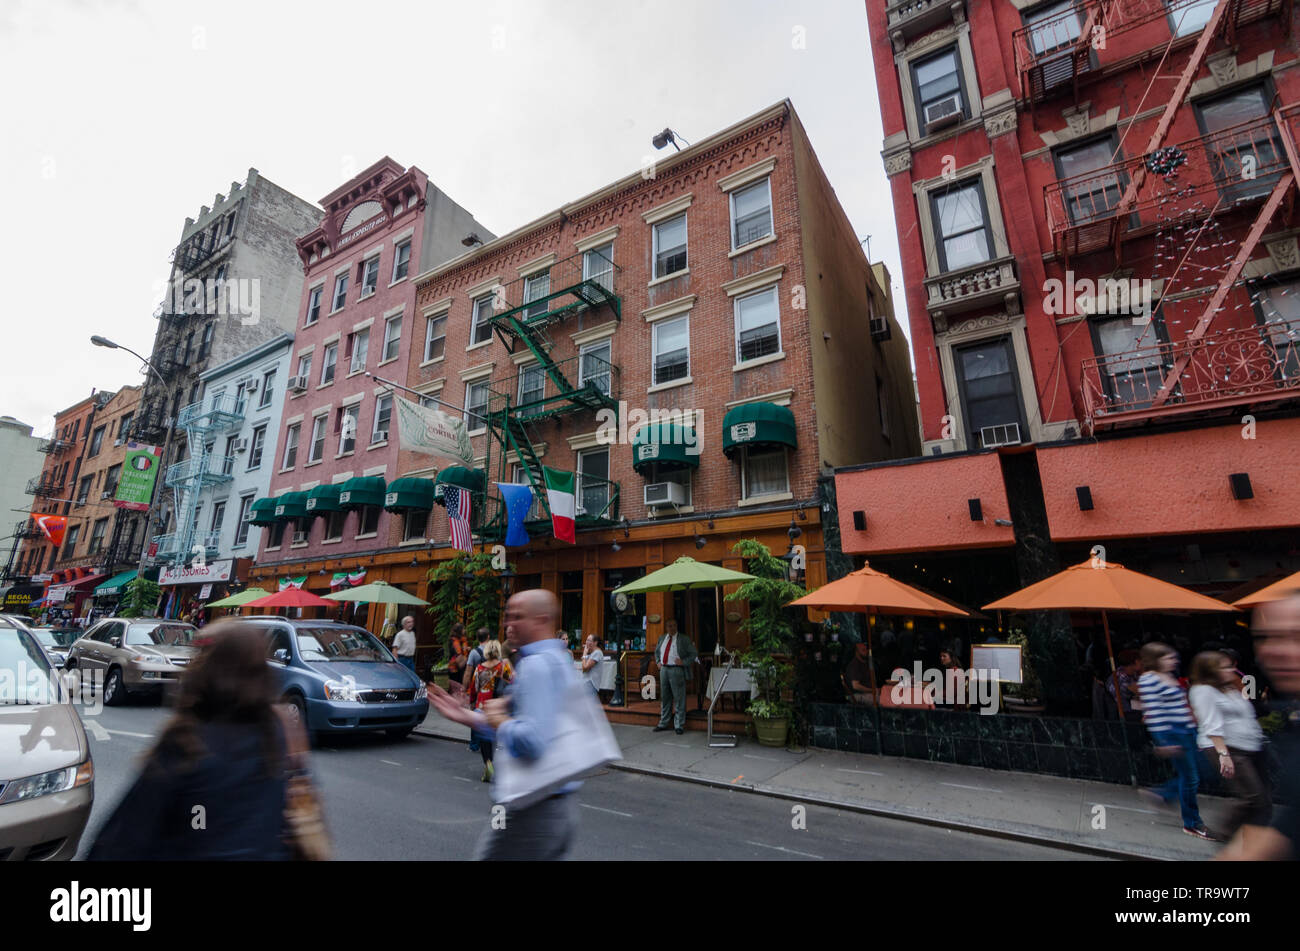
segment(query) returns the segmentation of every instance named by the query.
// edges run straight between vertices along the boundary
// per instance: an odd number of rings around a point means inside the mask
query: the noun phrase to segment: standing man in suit
[[[697,650],[690,638],[678,633],[676,622],[670,619],[666,623],[665,632],[657,642],[654,651],[655,659],[659,666],[661,709],[660,722],[653,730],[657,732],[669,729],[669,717],[673,715],[675,731],[680,736],[684,731],[686,712],[686,673],[688,668],[697,658]]]

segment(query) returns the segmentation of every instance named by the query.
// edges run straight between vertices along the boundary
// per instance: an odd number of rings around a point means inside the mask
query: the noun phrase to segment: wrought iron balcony
[[[519,368],[519,372],[491,381],[488,394],[488,414],[509,412],[516,422],[531,422],[578,410],[617,406],[620,395],[620,369],[602,358],[586,353],[544,365],[535,363]]]
[[[208,231],[201,231],[177,247],[173,252],[171,260],[174,266],[183,273],[189,273],[201,266],[230,243],[230,239],[222,234],[213,239]]]
[[[209,434],[225,432],[238,428],[243,423],[247,400],[236,398],[234,394],[224,393],[210,396],[204,400],[189,405],[180,410],[177,419],[177,428],[199,430]]]
[[[168,467],[165,476],[165,485],[169,487],[180,485],[191,487],[209,486],[231,481],[233,477],[235,458],[231,456],[221,456],[211,455],[194,457]]]
[[[1175,416],[1300,399],[1300,324],[1275,323],[1212,334],[1194,341],[1185,340],[1083,360],[1081,389],[1084,407],[1084,428],[1087,433],[1128,423],[1148,422],[1158,417]],[[1185,367],[1174,377],[1174,368],[1185,358]]]
[[[985,307],[1004,306],[1011,312],[1018,313],[1020,283],[1016,273],[1014,257],[1007,256],[924,279],[927,295],[927,308],[939,330],[946,329],[947,321],[952,315]]]
[[[153,542],[157,546],[156,550],[155,557],[164,559],[172,557],[179,553],[180,535],[177,533],[169,533],[163,535],[155,536]]]
[[[598,267],[584,266],[585,254],[577,254],[554,263],[546,269],[497,287],[492,325],[505,332],[515,322],[527,328],[543,328],[560,320],[580,309],[610,305],[616,317],[621,316],[621,300],[617,292],[621,270],[610,261],[597,262]],[[542,273],[549,275],[545,281],[538,279]]]
[[[20,540],[43,537],[44,533],[31,518],[17,523],[14,530],[13,537]]]
[[[55,437],[56,438],[43,439],[38,447],[38,451],[54,456],[58,456],[71,449],[74,445],[72,441]]]
[[[1193,220],[1204,220],[1209,209],[1230,210],[1264,201],[1285,171],[1293,171],[1288,154],[1300,121],[1300,104],[1291,104],[1261,118],[1157,150],[1150,155],[1125,160],[1089,173],[1057,181],[1044,190],[1046,215],[1056,252],[1066,259],[1111,247],[1120,248],[1125,238]],[[1120,214],[1123,195],[1132,188],[1133,196],[1127,214]]]
[[[48,473],[29,479],[26,486],[25,493],[37,497],[54,497],[60,495],[63,491],[65,485],[61,482],[56,482]]]

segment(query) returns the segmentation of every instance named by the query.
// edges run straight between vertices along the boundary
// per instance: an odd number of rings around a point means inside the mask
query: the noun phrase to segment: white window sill
[[[345,378],[349,378],[365,373],[366,369],[364,365],[363,366],[353,369],[349,371]]]
[[[336,460],[341,459],[347,457],[353,456],[356,450],[349,450],[349,451],[337,453],[335,457]]]
[[[310,542],[302,542],[300,543],[294,543],[290,546],[292,550],[293,549],[298,549],[305,548],[309,547]]]
[[[423,545],[429,544],[428,540],[424,538],[415,538],[413,539],[405,540],[399,543],[399,547]]]
[[[773,243],[777,240],[777,234],[773,233],[761,238],[740,247],[730,251],[728,257],[733,258],[747,253],[760,247]]]
[[[315,388],[318,390],[324,389],[333,386],[335,381],[331,380],[330,382],[320,384]]]
[[[269,546],[263,550],[266,552],[278,552],[281,550],[281,546],[275,546],[273,547]]]
[[[439,362],[443,362],[445,359],[445,352],[444,355],[437,357],[425,360],[419,364],[419,368],[425,368]]]
[[[688,267],[670,274],[652,279],[646,287],[651,287],[689,275],[690,271],[689,266]]]
[[[387,447],[389,443],[388,440],[386,440],[379,442],[370,444],[367,448],[367,452],[380,448]]]
[[[489,339],[478,343],[472,343],[464,349],[468,352],[492,345],[492,340],[489,336]]]
[[[260,470],[260,465],[256,466],[252,466],[246,469],[245,472],[255,472]]]
[[[736,507],[744,507],[768,504],[782,501],[793,500],[793,495],[791,492],[787,491],[782,493],[775,493],[739,500]]]
[[[783,351],[776,353],[735,364],[732,368],[733,372],[738,372],[752,368],[773,363],[785,359],[786,355]]]
[[[689,375],[687,377],[680,379],[653,385],[647,388],[647,393],[653,393],[684,386],[693,383],[693,377]]]
[[[363,534],[359,534],[354,536],[354,540],[364,540],[374,538],[376,538],[378,534],[376,531],[371,533]]]
[[[319,317],[315,320],[304,323],[303,329],[308,329],[315,326],[319,323]]]
[[[694,505],[687,505],[676,508],[668,504],[647,506],[647,515],[651,518],[658,518],[660,514],[667,515],[682,515],[694,513],[695,509]]]
[[[409,273],[408,276],[405,276],[392,281],[387,287],[391,288],[395,286],[408,280],[409,278]]]
[[[322,540],[321,544],[326,545],[339,544],[343,540],[341,536],[336,538],[329,538]]]
[[[344,305],[331,310],[327,315],[327,317],[331,317],[339,313],[346,308],[346,303]]]
[[[283,474],[293,472],[297,465],[285,467],[280,469],[277,474]]]
[[[487,427],[478,429],[472,430],[467,431],[466,435],[472,437],[482,435],[487,432]]]
[[[400,358],[400,354],[380,361],[377,365],[377,367],[381,367],[398,361]]]
[[[304,464],[304,469],[312,467],[317,466],[323,463],[324,458],[313,461],[309,461]]]
[[[306,390],[301,391],[295,391],[290,393],[289,399],[295,400],[304,396],[308,394]]]

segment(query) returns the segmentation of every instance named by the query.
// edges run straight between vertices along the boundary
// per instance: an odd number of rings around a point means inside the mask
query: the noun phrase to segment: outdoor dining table
[[[618,660],[607,658],[597,663],[592,680],[598,690],[616,690],[616,681],[618,670]],[[579,659],[574,661],[575,669],[582,674],[582,663]]]

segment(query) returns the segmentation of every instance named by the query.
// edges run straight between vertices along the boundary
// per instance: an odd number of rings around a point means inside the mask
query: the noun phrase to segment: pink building
[[[269,497],[255,502],[250,521],[264,527],[257,562],[281,576],[311,572],[327,559],[349,558],[348,568],[365,561],[364,554],[391,546],[390,534],[401,531],[401,519],[383,511],[385,483],[396,475],[397,439],[393,428],[393,392],[367,373],[404,382],[412,342],[416,275],[464,251],[464,241],[494,237],[467,212],[429,182],[425,173],[413,166],[407,169],[386,156],[320,200],[326,214],[320,226],[296,242],[306,275],[278,444],[264,447],[275,465]]]

